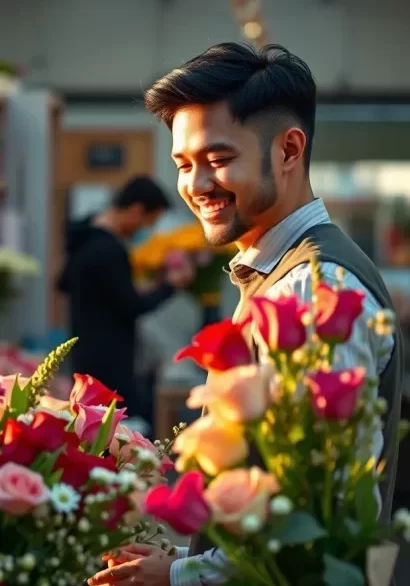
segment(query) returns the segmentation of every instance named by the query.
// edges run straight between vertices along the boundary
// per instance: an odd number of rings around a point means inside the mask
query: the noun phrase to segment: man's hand
[[[122,548],[117,556],[107,554],[103,559],[108,562],[109,568],[98,573],[88,580],[89,586],[100,586],[106,584],[120,586],[170,586],[170,569],[172,564],[175,560],[177,556],[170,556],[158,547],[154,547],[135,544]]]

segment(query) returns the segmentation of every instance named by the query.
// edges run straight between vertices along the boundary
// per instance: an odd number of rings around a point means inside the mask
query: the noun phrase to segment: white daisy
[[[59,513],[69,513],[77,509],[79,505],[80,499],[80,495],[76,492],[74,488],[64,483],[57,483],[52,487],[51,492],[50,499],[55,510]]]

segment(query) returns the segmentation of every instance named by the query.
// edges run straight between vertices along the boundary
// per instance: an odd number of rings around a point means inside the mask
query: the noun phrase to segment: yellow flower
[[[217,422],[209,415],[197,420],[183,431],[175,440],[173,450],[180,455],[177,465],[178,471],[182,471],[191,458],[195,458],[199,465],[205,473],[211,476],[216,476],[222,471],[238,464],[247,458],[248,446],[244,436],[244,430],[241,426]]]
[[[190,253],[197,252],[203,250],[212,250],[216,254],[220,253],[223,254],[232,253],[233,256],[237,251],[235,245],[231,244],[223,247],[215,248],[209,246],[205,239],[202,227],[199,221],[196,221],[179,227],[172,231],[157,233],[141,244],[136,246],[131,252],[130,257],[130,261],[134,269],[139,271],[148,270],[157,270],[163,265],[168,254],[173,251],[180,250]]]
[[[241,424],[261,418],[265,413],[271,401],[269,390],[270,384],[274,374],[274,367],[269,364],[259,365],[253,364],[234,368],[213,376],[211,381],[207,385],[203,385],[193,388],[187,401],[187,406],[192,409],[207,406],[212,414],[216,419],[230,423]]]

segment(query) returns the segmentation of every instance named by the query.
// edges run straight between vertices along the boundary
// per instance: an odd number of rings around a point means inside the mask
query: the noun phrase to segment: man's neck
[[[121,232],[113,212],[110,210],[107,211],[102,213],[96,216],[93,220],[93,225],[97,227],[101,228],[111,233],[121,239]]]

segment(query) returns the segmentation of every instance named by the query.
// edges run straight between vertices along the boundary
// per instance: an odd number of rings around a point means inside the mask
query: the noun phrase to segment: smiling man
[[[349,342],[341,348],[338,367],[345,368],[364,363],[371,377],[379,377],[379,395],[386,398],[388,405],[384,438],[380,431],[374,437],[374,453],[378,459],[385,444],[392,455],[388,462],[386,483],[382,491],[382,517],[389,520],[396,470],[397,446],[396,436],[400,413],[402,365],[402,346],[399,330],[394,336],[378,337],[366,324],[379,309],[392,307],[390,297],[376,268],[363,252],[331,222],[324,203],[313,196],[309,178],[309,169],[314,131],[316,103],[316,86],[308,65],[281,46],[268,46],[258,52],[247,46],[234,43],[225,43],[213,47],[156,81],[146,93],[146,107],[170,128],[173,138],[172,156],[178,169],[178,190],[185,202],[201,221],[207,239],[211,245],[237,244],[239,252],[230,264],[232,282],[241,290],[241,302],[234,317],[239,317],[247,297],[255,294],[275,297],[296,292],[304,301],[311,297],[311,277],[309,261],[313,252],[319,256],[325,280],[332,285],[337,283],[335,270],[339,264],[345,268],[345,286],[365,292],[364,310]],[[227,564],[222,552],[201,540],[193,538],[189,552],[180,550],[180,558],[173,560],[154,549],[136,547],[122,559],[128,562],[106,571],[93,584],[108,582],[171,586],[195,586],[224,583],[225,576],[215,568]]]

